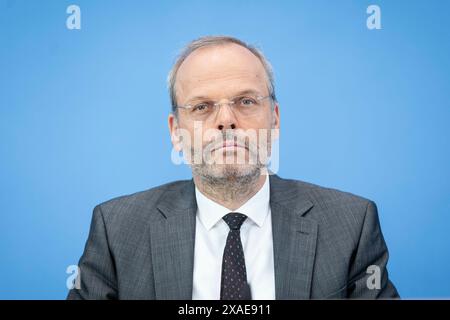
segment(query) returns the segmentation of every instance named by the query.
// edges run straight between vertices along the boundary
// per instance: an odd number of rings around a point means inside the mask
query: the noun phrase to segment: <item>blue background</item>
[[[273,64],[281,114],[280,175],[348,191],[374,200],[378,206],[382,227],[391,255],[389,269],[391,278],[404,298],[450,298],[450,240],[450,152],[449,23],[450,1],[238,1],[52,1],[0,1],[0,299],[63,299],[66,295],[66,266],[77,263],[86,242],[93,206],[113,197],[149,188],[173,180],[191,178],[186,166],[176,166],[170,162],[171,147],[167,126],[169,103],[165,80],[177,51],[188,41],[206,34],[233,35],[261,47]],[[382,30],[368,30],[366,26],[366,7],[374,3],[381,7]],[[68,30],[66,7],[75,3],[81,7],[81,30]]]

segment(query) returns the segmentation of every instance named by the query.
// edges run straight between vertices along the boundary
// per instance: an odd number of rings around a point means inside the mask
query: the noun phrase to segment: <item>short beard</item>
[[[220,164],[201,164],[199,165],[191,165],[193,175],[197,176],[201,181],[204,190],[203,191],[214,198],[219,199],[225,202],[229,202],[244,197],[253,192],[253,186],[256,184],[262,173],[263,165],[252,165]]]
[[[267,174],[267,164],[264,156],[261,160],[258,146],[261,148],[259,144],[251,142],[250,139],[244,139],[239,142],[242,146],[244,143],[248,153],[248,158],[242,164],[239,157],[243,154],[235,154],[233,158],[233,163],[227,163],[225,158],[219,159],[222,161],[209,161],[215,159],[209,157],[214,152],[210,149],[217,146],[217,142],[210,143],[203,150],[197,150],[191,146],[190,149],[190,159],[195,159],[190,164],[193,176],[197,178],[200,190],[213,199],[223,203],[237,203],[242,202],[254,194],[261,176]],[[222,138],[223,141],[229,141],[236,138],[235,132],[225,131]],[[271,147],[270,136],[266,145],[262,148],[267,148],[270,155]],[[200,163],[195,163],[197,158],[201,159]],[[222,154],[220,150],[215,152]]]

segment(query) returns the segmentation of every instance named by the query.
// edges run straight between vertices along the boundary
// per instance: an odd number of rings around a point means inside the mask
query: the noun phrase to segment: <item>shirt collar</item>
[[[266,176],[264,184],[258,192],[239,208],[233,211],[241,213],[245,215],[260,227],[264,224],[266,218],[269,212],[270,191],[269,178],[266,174]],[[224,216],[232,211],[208,198],[195,187],[195,191],[198,210],[198,216],[201,222],[208,231],[221,220]]]

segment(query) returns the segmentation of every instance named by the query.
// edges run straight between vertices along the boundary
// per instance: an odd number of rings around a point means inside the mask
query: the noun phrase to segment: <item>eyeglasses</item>
[[[228,102],[224,102],[204,101],[194,103],[182,106],[177,106],[177,108],[185,109],[191,117],[195,119],[202,120],[210,117],[211,115],[216,113],[220,106],[226,104],[230,106],[234,112],[241,116],[250,116],[254,114],[260,110],[262,106],[265,99],[272,98],[271,94],[267,96],[251,95],[241,95],[228,100]]]

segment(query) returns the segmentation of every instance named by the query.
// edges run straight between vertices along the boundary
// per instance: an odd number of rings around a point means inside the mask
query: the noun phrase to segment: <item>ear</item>
[[[179,127],[177,117],[172,113],[170,113],[168,117],[168,124],[171,137],[171,141],[174,148],[179,153],[182,149],[182,141],[181,136],[178,131],[179,131]]]
[[[278,139],[279,137],[280,120],[279,109],[279,104],[277,103],[276,102],[272,112],[272,129],[277,129],[273,131],[276,133],[275,134],[273,137],[273,139]]]

